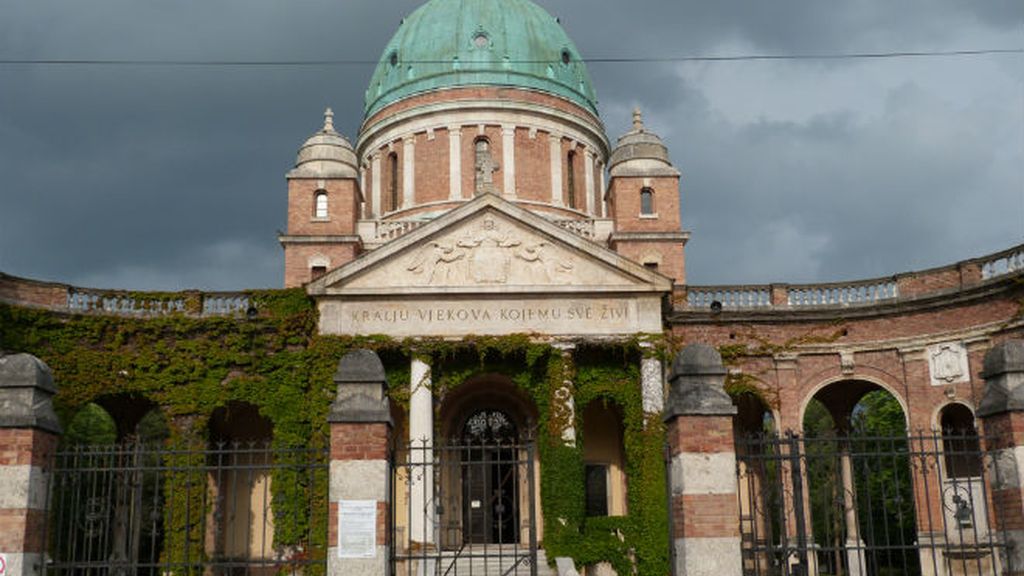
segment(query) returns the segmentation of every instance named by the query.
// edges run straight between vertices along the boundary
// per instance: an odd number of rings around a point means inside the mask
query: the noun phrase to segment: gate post
[[[334,379],[338,390],[328,418],[330,429],[329,505],[328,524],[328,575],[383,576],[388,574],[390,514],[390,487],[391,472],[388,454],[392,424],[386,391],[386,378],[383,366],[377,354],[368,350],[354,350],[340,359]]]
[[[0,562],[4,575],[29,576],[41,575],[44,571],[43,561],[45,552],[46,508],[53,457],[61,430],[51,402],[55,389],[50,369],[39,359],[28,354],[0,354]]]
[[[1009,340],[996,345],[985,354],[982,376],[985,380],[985,391],[977,413],[982,420],[984,428],[985,448],[992,459],[992,468],[988,470],[995,523],[990,529],[997,529],[1004,539],[1003,575],[1024,575],[1024,482],[1024,340]]]
[[[693,344],[684,348],[675,358],[671,375],[669,397],[664,417],[666,424],[671,461],[670,488],[673,569],[676,576],[740,576],[742,571],[740,528],[733,418],[737,410],[723,388],[726,372],[716,348],[702,344]]]

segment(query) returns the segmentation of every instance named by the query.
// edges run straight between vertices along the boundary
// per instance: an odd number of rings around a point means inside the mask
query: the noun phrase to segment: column
[[[371,192],[372,204],[372,217],[375,219],[379,218],[383,212],[381,209],[381,157],[380,153],[376,152],[371,156],[371,170],[372,188]]]
[[[410,474],[409,487],[410,542],[414,544],[434,544],[434,527],[436,520],[436,505],[434,501],[433,438],[433,400],[431,384],[431,368],[426,362],[414,356],[410,368],[410,392],[409,425],[410,462],[414,469],[423,472]]]
[[[594,155],[590,149],[586,148],[584,151],[585,189],[586,197],[586,210],[589,215],[595,216],[594,194],[595,190],[594,173]]]
[[[383,366],[377,354],[368,350],[355,350],[345,355],[340,361],[334,378],[337,394],[328,417],[330,428],[329,505],[328,524],[328,575],[383,576],[387,574],[389,554],[386,544],[388,540],[391,468],[388,459],[388,449],[392,425],[386,392],[386,378]]]
[[[462,198],[461,143],[461,130],[459,126],[448,126],[449,144],[449,181],[450,185],[449,200],[459,200]]]
[[[644,413],[661,413],[664,409],[664,388],[662,364],[660,358],[645,355],[654,347],[649,343],[641,343],[641,351],[645,354],[641,361],[641,371],[642,405]]]
[[[404,164],[402,172],[403,174],[403,203],[401,208],[409,208],[413,206],[415,201],[415,136],[407,136],[403,141],[403,160]]]
[[[607,192],[607,188],[605,167],[603,162],[599,162],[598,169],[599,167],[600,183],[600,202],[601,210],[600,215],[603,219],[608,217],[607,202],[605,197]]]
[[[866,545],[859,535],[858,515],[856,506],[855,485],[853,474],[853,466],[848,439],[842,438],[840,449],[840,468],[843,496],[844,518],[846,530],[846,540],[845,544],[847,564],[849,576],[862,576],[868,572],[864,553]],[[849,434],[849,428],[841,433],[845,436]]]
[[[43,554],[45,549],[46,505],[49,483],[60,427],[52,406],[51,398],[56,391],[49,368],[40,360],[28,354],[13,354],[0,357],[0,446],[0,532],[0,556],[6,564],[4,575],[44,575]]]
[[[554,392],[553,418],[557,421],[566,423],[561,432],[561,438],[564,445],[569,446],[576,446],[577,436],[575,426],[575,410],[573,374],[573,352],[576,346],[571,343],[556,343],[551,346],[560,351],[563,361],[563,377],[562,386]]]
[[[724,390],[725,369],[716,348],[703,344],[691,344],[684,348],[674,360],[668,402],[664,417],[671,460],[670,493],[673,574],[677,576],[742,576],[740,531],[734,441],[732,420],[737,410]]]
[[[367,204],[365,200],[365,196],[362,196],[366,190],[367,167],[364,163],[360,168],[360,194],[363,199],[360,203],[360,219],[366,219],[367,217],[366,208]]]
[[[551,185],[551,200],[553,205],[558,206],[564,206],[563,198],[561,136],[555,133],[549,133],[550,155]]]
[[[503,179],[503,195],[508,198],[516,198],[515,179],[515,125],[502,125],[502,153],[503,157],[502,161]]]
[[[993,460],[988,480],[991,484],[990,494],[995,525],[987,528],[1003,536],[1005,548],[1001,548],[1002,575],[1024,575],[1024,477],[1024,340],[1009,340],[994,346],[984,357],[982,376],[985,380],[985,391],[977,412],[983,423],[985,448]]]

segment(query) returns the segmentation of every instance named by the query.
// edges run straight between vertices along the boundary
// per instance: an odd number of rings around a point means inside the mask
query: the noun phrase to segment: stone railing
[[[791,306],[841,306],[874,304],[882,301],[896,299],[900,295],[896,279],[871,280],[847,283],[836,283],[812,285],[789,286],[787,293],[787,303]]]
[[[588,219],[583,220],[575,219],[557,219],[551,221],[556,225],[573,233],[583,238],[594,241],[595,237],[595,221]]]
[[[376,241],[382,243],[396,239],[416,229],[427,222],[423,220],[383,220],[377,223],[376,232]]]
[[[981,273],[982,279],[986,280],[1024,270],[1024,246],[1019,246],[981,259],[980,260]]]
[[[769,286],[763,285],[761,286],[701,286],[689,287],[687,291],[687,306],[691,308],[704,309],[710,308],[717,301],[723,308],[736,309],[742,309],[768,307],[772,306],[771,291]]]
[[[68,288],[67,297],[67,310],[74,312],[99,312],[113,314],[151,317],[176,313],[198,314],[204,316],[226,316],[246,314],[250,311],[251,303],[249,296],[242,293],[218,293],[184,292],[158,295],[141,292],[110,291],[76,288]]]

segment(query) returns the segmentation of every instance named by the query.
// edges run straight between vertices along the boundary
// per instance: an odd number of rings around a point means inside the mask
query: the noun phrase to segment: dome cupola
[[[295,166],[288,174],[287,178],[358,178],[358,165],[353,147],[346,138],[337,132],[333,125],[333,111],[328,107],[324,114],[324,127],[306,140],[299,150]]]
[[[468,86],[506,86],[540,91],[565,98],[597,116],[596,98],[587,69],[577,49],[556,19],[530,0],[430,0],[403,20],[398,30],[385,49],[368,87],[365,98],[365,117],[369,118],[388,105],[413,95],[445,88]]]
[[[642,172],[646,175],[652,176],[656,175],[675,176],[679,175],[678,171],[672,166],[667,149],[659,136],[647,130],[644,125],[641,110],[635,109],[633,113],[633,129],[619,137],[609,161],[609,167],[612,175],[626,175],[630,172]]]

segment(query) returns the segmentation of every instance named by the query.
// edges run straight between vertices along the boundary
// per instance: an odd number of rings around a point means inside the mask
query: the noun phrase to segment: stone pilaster
[[[585,179],[586,207],[586,211],[590,216],[595,216],[594,192],[595,188],[594,175],[594,154],[588,147],[584,152],[584,173]]]
[[[340,361],[334,379],[337,386],[337,394],[328,417],[330,425],[329,513],[328,575],[385,576],[388,566],[387,534],[390,502],[389,481],[391,475],[388,452],[392,424],[386,394],[386,378],[380,358],[370,350],[356,350],[345,355]]]
[[[575,407],[573,375],[575,371],[573,355],[576,346],[571,343],[557,343],[552,346],[561,352],[563,363],[563,385],[555,391],[554,398],[555,404],[552,408],[556,418],[566,424],[561,433],[561,438],[564,445],[569,446],[576,446],[577,436],[575,425],[576,416]]]
[[[381,155],[375,152],[371,157],[371,214],[374,219],[378,218],[383,214],[382,205],[382,192],[381,179],[382,175],[381,164]]]
[[[4,575],[43,575],[43,554],[45,547],[46,502],[53,456],[61,428],[53,411],[51,398],[56,391],[49,368],[40,360],[28,354],[0,355],[0,461],[0,553],[6,564]]]
[[[664,388],[662,362],[660,358],[645,355],[641,361],[642,404],[644,413],[658,414],[664,411]],[[646,351],[653,347],[650,343],[645,343],[640,346]]]
[[[505,198],[513,199],[516,198],[516,192],[515,181],[516,177],[515,170],[515,133],[516,127],[510,124],[502,126],[502,154],[503,186],[502,193]]]
[[[461,129],[458,125],[448,126],[449,144],[449,200],[460,200],[462,197],[461,140]]]
[[[1024,340],[1011,340],[996,345],[985,355],[982,376],[985,380],[985,391],[977,413],[983,421],[986,450],[992,455],[993,465],[990,474],[992,506],[995,518],[995,530],[1005,537],[1002,575],[1024,575]]]
[[[554,133],[549,133],[549,148],[551,179],[551,201],[554,206],[564,206],[563,191],[562,152],[561,135]]]
[[[719,354],[712,346],[694,343],[683,349],[674,360],[665,418],[671,459],[670,494],[674,575],[679,576],[740,576],[742,572],[739,515],[737,494],[736,463],[732,420],[737,411],[723,387],[726,373]]]
[[[415,136],[409,136],[403,139],[403,160],[404,164],[402,172],[403,178],[403,187],[402,204],[401,208],[409,208],[415,205]]]

